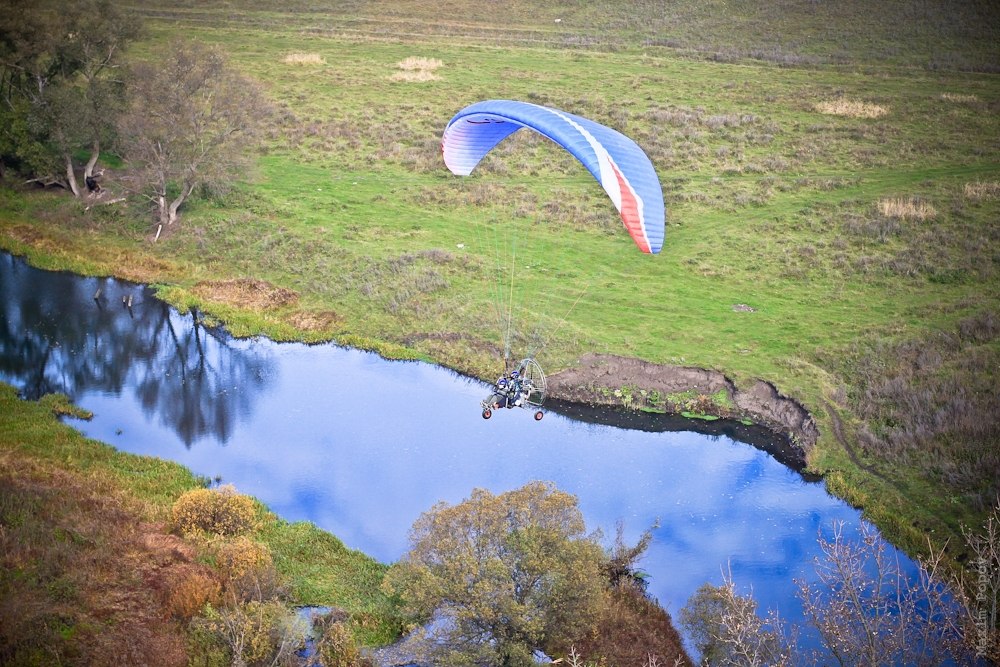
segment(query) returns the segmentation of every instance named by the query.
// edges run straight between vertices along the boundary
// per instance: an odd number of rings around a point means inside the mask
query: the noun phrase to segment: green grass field
[[[265,332],[277,338],[328,339],[436,361],[486,378],[500,370],[501,317],[509,306],[515,321],[515,354],[533,350],[549,372],[566,368],[587,351],[721,370],[740,385],[761,377],[807,406],[823,432],[808,461],[836,493],[862,506],[891,539],[917,553],[929,534],[940,543],[980,517],[997,492],[996,426],[1000,250],[1000,12],[990,3],[818,2],[532,3],[516,1],[497,8],[465,1],[378,3],[357,1],[332,7],[306,2],[132,2],[146,18],[149,39],[136,47],[137,56],[180,36],[222,46],[241,70],[262,82],[277,111],[257,170],[227,193],[192,200],[179,223],[155,244],[142,210],[104,207],[82,214],[76,205],[54,197],[6,196],[0,202],[0,243],[43,264],[155,282],[176,303],[198,303],[241,333]],[[616,127],[643,146],[661,177],[668,210],[666,242],[658,257],[637,251],[601,189],[575,160],[547,141],[521,132],[489,156],[470,178],[453,177],[440,159],[440,135],[451,116],[468,103],[489,98],[520,99],[554,106]],[[297,292],[294,305],[243,313],[195,291],[198,281],[255,277]],[[417,81],[399,65],[410,56],[441,61]],[[828,404],[842,417],[854,460],[834,436]],[[507,290],[511,265],[518,275],[510,304]]]

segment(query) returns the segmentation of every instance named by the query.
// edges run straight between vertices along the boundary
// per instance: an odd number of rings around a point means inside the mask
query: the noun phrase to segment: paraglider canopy
[[[656,254],[661,250],[664,234],[664,206],[661,185],[650,160],[635,142],[615,130],[585,118],[552,108],[524,102],[505,100],[487,100],[470,105],[458,112],[447,125],[442,140],[443,159],[452,172],[459,175],[469,175],[484,156],[505,138],[521,128],[529,128],[555,142],[579,160],[602,186],[616,207],[629,234],[643,252]]]

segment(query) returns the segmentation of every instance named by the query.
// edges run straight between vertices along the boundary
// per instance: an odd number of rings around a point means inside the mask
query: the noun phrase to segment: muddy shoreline
[[[582,420],[609,423],[609,419],[622,421],[621,426],[646,430],[696,430],[708,434],[731,435],[767,450],[784,463],[800,471],[804,468],[807,456],[819,437],[819,430],[811,414],[797,401],[780,393],[774,385],[758,379],[746,388],[739,388],[721,372],[698,368],[660,364],[614,355],[586,354],[572,367],[548,376],[548,389],[551,405],[557,411]],[[715,403],[711,405],[712,414],[721,418],[721,422],[684,418],[677,415],[651,415],[638,409],[624,415],[618,409],[612,413],[606,408],[626,406],[619,391],[627,387],[631,395],[637,393],[663,396],[692,392],[707,402],[709,397],[724,391],[728,397],[728,406]],[[753,422],[752,426],[742,424],[741,419]]]

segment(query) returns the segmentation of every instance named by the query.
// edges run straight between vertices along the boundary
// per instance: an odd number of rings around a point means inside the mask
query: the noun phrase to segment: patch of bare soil
[[[293,304],[298,301],[298,294],[293,291],[275,286],[264,280],[248,278],[217,281],[203,281],[196,284],[193,291],[200,296],[208,300],[242,308],[256,310],[268,310]]]
[[[587,354],[581,358],[576,366],[548,376],[548,388],[550,397],[561,400],[594,405],[620,405],[620,400],[607,390],[628,387],[666,395],[692,391],[708,397],[724,389],[735,407],[729,410],[717,408],[720,417],[736,419],[747,418],[786,436],[806,453],[818,439],[819,431],[813,418],[800,403],[783,395],[770,383],[758,379],[746,389],[739,389],[719,371],[652,363],[637,359],[609,355]]]

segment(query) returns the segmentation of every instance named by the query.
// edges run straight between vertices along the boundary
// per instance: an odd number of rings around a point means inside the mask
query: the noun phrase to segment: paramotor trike
[[[505,407],[509,409],[516,407],[528,410],[534,410],[534,420],[540,420],[545,416],[541,409],[546,396],[546,378],[540,366],[532,357],[521,361],[516,370],[504,374],[498,379],[491,394],[481,402],[483,419],[489,419],[495,410]]]

